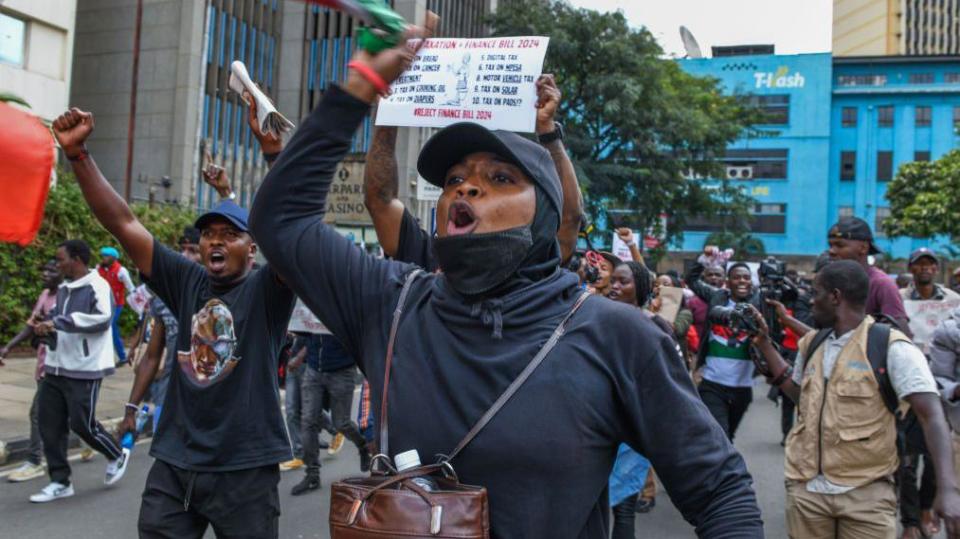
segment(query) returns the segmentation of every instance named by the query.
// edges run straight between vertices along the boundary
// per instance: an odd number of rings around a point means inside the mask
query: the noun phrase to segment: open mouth
[[[447,235],[452,236],[470,234],[475,230],[479,223],[477,218],[471,205],[465,201],[457,200],[451,204],[448,212]]]
[[[214,273],[218,273],[222,271],[225,267],[226,263],[226,257],[224,253],[219,251],[215,251],[210,253],[207,266],[210,271]]]

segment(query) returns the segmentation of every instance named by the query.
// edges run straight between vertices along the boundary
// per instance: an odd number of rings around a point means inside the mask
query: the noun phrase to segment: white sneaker
[[[104,485],[112,485],[121,479],[125,472],[130,459],[130,450],[125,447],[122,451],[121,455],[118,459],[108,462],[106,469],[104,481]]]
[[[52,482],[38,493],[30,496],[30,502],[37,503],[46,503],[58,499],[74,496],[74,489],[72,485],[65,486],[56,482]]]
[[[8,475],[8,482],[23,482],[45,476],[45,467],[41,464],[35,464],[28,462],[24,462],[21,466]]]

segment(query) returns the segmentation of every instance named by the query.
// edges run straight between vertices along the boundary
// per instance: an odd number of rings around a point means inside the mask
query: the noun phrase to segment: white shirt
[[[897,341],[889,346],[887,357],[887,367],[891,385],[900,401],[916,393],[931,393],[938,394],[937,386],[924,355],[914,344],[904,341]],[[824,347],[823,370],[825,379],[829,379],[841,351],[847,345],[854,334],[852,330],[837,338],[832,331],[822,345]],[[844,494],[856,487],[833,484],[821,474],[807,483],[807,491],[824,494]],[[802,354],[798,354],[792,379],[799,387],[802,382],[805,368],[805,359]]]

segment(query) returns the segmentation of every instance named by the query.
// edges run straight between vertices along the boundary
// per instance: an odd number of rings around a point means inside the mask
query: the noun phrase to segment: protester
[[[932,509],[936,486],[931,458],[923,439],[923,434],[914,414],[908,412],[900,422],[901,437],[904,441],[898,478],[901,506],[901,522],[904,529],[902,539],[918,539],[922,536],[935,535],[939,530],[939,523]],[[935,283],[935,279],[939,272],[939,260],[935,253],[927,248],[919,248],[910,255],[908,266],[912,279],[907,288],[901,289],[900,294],[910,320],[909,325],[915,345],[928,355],[934,330],[943,322],[949,319],[952,311],[960,306],[960,295]],[[923,468],[919,491],[917,487],[917,473],[922,460]]]
[[[89,207],[103,226],[116,237],[153,291],[176,315],[178,323],[178,369],[173,369],[162,415],[150,453],[155,459],[143,492],[138,527],[141,537],[201,536],[210,524],[220,536],[278,537],[278,463],[292,458],[282,414],[276,378],[280,349],[295,298],[269,266],[251,269],[257,247],[248,231],[247,212],[231,201],[224,201],[199,217],[195,225],[201,232],[201,266],[162,246],[141,224],[100,172],[84,145],[94,126],[93,115],[73,108],[54,121],[54,134],[70,162]],[[254,136],[261,137],[256,121],[250,121]]]
[[[937,327],[931,340],[929,350],[931,370],[941,388],[940,393],[941,399],[952,434],[952,443],[954,458],[954,470],[960,474],[960,307],[945,320]]]
[[[399,198],[396,146],[398,128],[389,126],[377,126],[374,131],[371,144],[367,154],[364,176],[365,205],[372,218],[380,244],[387,256],[396,260],[416,264],[432,272],[438,267],[431,246],[435,235],[423,229]],[[562,259],[567,261],[575,251],[583,205],[575,170],[564,146],[562,126],[554,120],[561,101],[561,94],[552,75],[544,74],[536,81],[537,95],[536,134],[541,145],[548,151],[560,177],[563,192],[562,219],[557,238],[560,243]]]
[[[693,325],[696,330],[698,338],[701,343],[708,338],[708,331],[709,327],[707,320],[709,309],[709,304],[694,294],[686,300],[686,304],[693,316]],[[709,285],[719,289],[725,287],[726,275],[725,271],[722,266],[714,265],[709,265],[704,268],[700,279]]]
[[[111,346],[111,289],[109,284],[95,272],[89,269],[91,254],[89,246],[81,240],[66,240],[56,250],[57,268],[66,281],[58,286],[56,304],[49,319],[34,323],[33,332],[41,337],[54,337],[44,363],[45,374],[37,399],[39,426],[43,449],[47,461],[51,483],[29,499],[33,503],[44,503],[74,495],[74,488],[70,480],[71,471],[67,458],[67,440],[71,430],[92,448],[108,459],[104,481],[106,485],[114,484],[125,474],[128,460],[116,442],[96,419],[96,405],[102,378],[115,372]]]
[[[905,401],[916,414],[922,426],[937,474],[936,512],[945,518],[950,538],[960,537],[960,492],[957,488],[947,427],[937,395],[937,387],[923,354],[895,327],[886,335],[864,309],[869,297],[870,279],[861,263],[847,260],[832,262],[818,274],[814,284],[813,316],[821,332],[807,334],[802,340],[794,369],[774,349],[763,317],[754,309],[755,319],[761,330],[754,343],[766,362],[764,369],[773,383],[798,404],[799,414],[796,427],[791,431],[786,444],[787,522],[789,537],[893,537],[896,531],[896,495],[891,475],[898,469],[896,420],[885,395],[889,386],[897,399]],[[874,338],[888,338],[885,359],[871,357]]]
[[[33,326],[48,319],[56,304],[56,293],[62,279],[55,260],[49,260],[42,269],[43,288],[23,329],[0,349],[0,365],[12,349],[27,339],[31,339],[31,343],[36,349],[37,359],[34,377],[37,387],[29,411],[30,431],[28,455],[25,462],[8,476],[9,482],[22,482],[44,476],[46,472],[43,463],[43,449],[39,425],[39,410],[38,406],[39,388],[44,376],[45,360],[49,347],[48,342],[34,334]]]
[[[895,321],[900,329],[910,336],[907,316],[896,283],[883,272],[868,262],[868,256],[879,254],[880,250],[875,246],[871,229],[865,221],[856,217],[842,217],[828,230],[829,256],[835,260],[851,260],[860,264],[868,274],[870,281],[868,297],[865,307],[867,314],[872,316],[883,315]]]
[[[555,167],[542,147],[514,134],[489,131],[475,124],[455,124],[434,135],[421,152],[418,169],[424,179],[444,189],[438,206],[438,238],[433,242],[442,274],[413,273],[415,266],[368,256],[322,221],[331,179],[383,80],[388,84],[402,73],[415,51],[403,44],[373,56],[360,49],[353,58],[369,69],[349,71],[345,88],[331,84],[317,108],[306,118],[262,184],[252,207],[251,224],[265,255],[304,302],[358,360],[371,385],[374,407],[379,409],[389,325],[404,281],[412,279],[396,339],[397,365],[390,383],[389,445],[398,450],[416,449],[426,458],[449,452],[510,382],[580,298],[577,276],[559,269],[560,253],[556,237],[561,218],[562,194]],[[688,376],[675,357],[674,344],[633,307],[597,299],[587,301],[572,319],[557,347],[486,429],[451,463],[464,483],[483,485],[489,490],[491,534],[498,537],[603,537],[607,529],[606,483],[619,442],[627,442],[650,458],[679,508],[701,536],[762,536],[762,527],[749,476],[742,460],[697,400]],[[681,456],[676,447],[696,448],[697,458]]]
[[[100,249],[101,261],[97,268],[100,276],[106,280],[110,286],[114,302],[112,323],[113,343],[114,349],[118,359],[117,366],[123,365],[127,362],[125,348],[119,324],[119,319],[126,302],[126,294],[134,291],[135,287],[126,268],[119,263],[119,253],[114,247],[106,246]]]
[[[304,451],[301,430],[302,415],[305,409],[302,388],[304,377],[304,364],[307,357],[309,334],[287,334],[288,344],[284,348],[285,367],[284,388],[284,404],[286,415],[286,426],[290,437],[293,454],[293,459],[280,464],[280,471],[289,471],[301,468],[304,464]]]
[[[748,303],[759,306],[759,297],[754,291],[751,269],[743,262],[732,263],[727,272],[726,288],[718,288],[706,283],[701,277],[705,268],[704,261],[719,250],[713,246],[706,246],[703,255],[691,269],[685,280],[696,296],[710,306],[708,321],[710,325],[708,335],[701,340],[698,356],[698,368],[702,367],[702,380],[698,387],[700,397],[731,441],[752,400],[754,367],[749,354],[749,334],[731,327],[730,320],[718,315],[721,311],[732,309],[739,303]]]

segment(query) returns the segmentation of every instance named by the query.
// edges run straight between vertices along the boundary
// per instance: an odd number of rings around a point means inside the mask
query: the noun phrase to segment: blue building
[[[890,213],[884,197],[886,185],[901,164],[913,161],[937,159],[956,145],[955,125],[960,125],[960,57],[833,57],[824,54],[734,56],[681,60],[680,65],[693,75],[717,77],[726,92],[746,95],[767,113],[765,124],[757,126],[759,133],[730,145],[724,159],[726,177],[756,199],[751,226],[752,234],[763,242],[768,254],[814,256],[826,249],[826,231],[840,215],[858,215],[873,226],[879,247],[892,258],[904,258],[917,246],[937,246],[941,240],[883,237],[878,223]],[[692,221],[681,247],[683,251],[700,251],[708,235],[719,227],[716,222]]]

